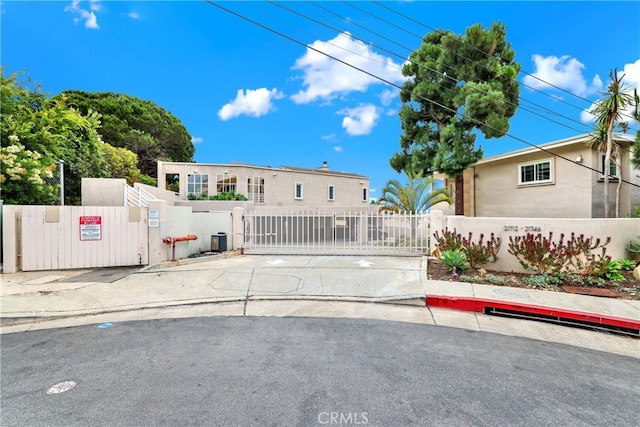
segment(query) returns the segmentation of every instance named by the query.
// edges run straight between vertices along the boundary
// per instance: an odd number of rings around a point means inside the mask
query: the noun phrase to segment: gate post
[[[445,220],[444,216],[443,211],[437,210],[432,210],[429,214],[429,221],[430,221],[428,234],[429,238],[429,255],[431,255],[433,250],[435,247],[435,240],[434,235],[436,231],[442,234],[445,226]]]
[[[243,219],[245,211],[244,207],[235,207],[232,211],[232,250],[242,249],[244,245],[245,237],[244,235],[245,231],[244,223]]]

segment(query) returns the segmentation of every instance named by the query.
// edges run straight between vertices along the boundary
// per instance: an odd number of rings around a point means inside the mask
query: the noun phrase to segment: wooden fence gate
[[[143,207],[111,206],[107,207],[74,206],[21,206],[15,215],[17,248],[20,270],[25,271],[144,265],[148,265],[148,240],[147,209]],[[4,217],[5,221],[14,220]]]

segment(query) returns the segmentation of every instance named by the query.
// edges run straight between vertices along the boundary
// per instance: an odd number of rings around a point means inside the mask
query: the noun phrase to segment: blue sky
[[[624,81],[629,87],[640,87],[640,1],[615,2],[521,2],[456,2],[382,2],[384,6],[419,21],[420,25],[372,2],[283,2],[277,3],[340,30],[336,31],[265,2],[218,2],[223,6],[301,42],[295,43],[201,1],[160,2],[90,1],[57,2],[2,1],[0,59],[6,73],[24,70],[51,95],[67,89],[124,93],[153,101],[177,116],[186,126],[196,146],[195,161],[211,163],[241,162],[275,167],[282,165],[315,168],[327,161],[331,169],[370,176],[373,198],[388,179],[403,178],[390,168],[388,160],[399,148],[400,122],[397,114],[400,104],[395,88],[307,49],[306,44],[341,58],[395,84],[402,85],[401,65],[412,50],[420,46],[421,36],[438,28],[460,33],[476,22],[487,27],[496,20],[507,25],[507,36],[524,71],[539,77],[540,81],[521,72],[521,107],[511,121],[510,137],[479,142],[488,156],[529,146],[518,139],[537,145],[587,132],[592,128],[585,112],[605,89],[611,68],[626,74]]]

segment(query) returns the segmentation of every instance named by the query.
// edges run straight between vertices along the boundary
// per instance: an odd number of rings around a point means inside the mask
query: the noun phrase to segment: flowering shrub
[[[593,237],[585,238],[584,234],[577,235],[571,232],[570,239],[565,240],[565,235],[561,234],[558,241],[553,241],[553,234],[551,231],[547,237],[540,234],[527,233],[523,236],[509,236],[508,252],[516,257],[522,267],[526,270],[541,274],[558,274],[564,272],[573,272],[585,275],[597,275],[602,265],[603,260],[607,259],[605,246],[611,241],[608,237],[603,244],[599,238],[595,239]],[[600,254],[595,253],[595,249],[602,249]]]
[[[473,242],[473,233],[469,233],[467,238],[463,237],[454,230],[450,232],[446,227],[441,237],[437,231],[433,234],[437,242],[436,246],[439,252],[442,253],[458,249],[465,254],[468,263],[471,268],[474,268],[478,265],[485,264],[489,262],[496,262],[498,258],[497,254],[501,245],[501,238],[497,237],[492,232],[488,241],[484,242],[484,234],[480,234],[478,242]]]
[[[57,190],[56,186],[47,185],[47,179],[53,177],[53,172],[56,168],[56,164],[44,158],[40,153],[28,150],[20,143],[18,137],[14,135],[8,135],[9,144],[0,147],[0,182],[5,203],[10,204],[52,204],[57,198]]]

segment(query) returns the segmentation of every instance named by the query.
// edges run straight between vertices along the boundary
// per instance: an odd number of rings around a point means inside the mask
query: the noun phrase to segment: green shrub
[[[496,262],[498,258],[497,255],[501,245],[501,238],[497,237],[492,233],[490,239],[484,242],[484,234],[480,234],[478,242],[473,241],[473,235],[470,231],[468,238],[464,238],[454,230],[450,232],[446,227],[441,237],[437,231],[433,234],[436,240],[436,248],[442,253],[449,251],[458,250],[463,251],[471,268],[491,262]]]
[[[508,252],[516,257],[521,265],[525,270],[537,273],[557,274],[562,273],[579,273],[585,275],[594,275],[600,269],[602,260],[606,258],[606,245],[611,241],[608,237],[603,244],[599,238],[595,239],[593,237],[585,238],[584,234],[577,235],[571,232],[570,239],[565,240],[565,235],[561,234],[558,241],[553,241],[553,235],[551,231],[547,237],[537,233],[537,235],[529,233],[523,236],[510,236]],[[597,249],[602,249],[600,254],[593,253]]]
[[[235,200],[240,201],[248,201],[247,197],[234,191],[229,191],[231,192],[222,192],[215,195],[210,196],[208,200],[229,201]]]
[[[621,274],[622,268],[622,264],[620,261],[607,258],[607,259],[602,260],[598,273],[598,277],[603,277],[609,280],[616,281],[621,281],[625,280],[624,276]]]
[[[563,284],[563,280],[560,276],[556,275],[543,273],[539,275],[533,275],[523,278],[523,282],[537,288],[541,288],[545,289],[554,288]]]
[[[440,259],[444,264],[448,266],[451,271],[455,272],[458,270],[465,270],[467,267],[467,259],[464,253],[460,249],[451,250],[442,252]]]
[[[622,270],[629,271],[634,270],[636,266],[636,261],[624,258],[626,259],[624,259],[619,260]]]
[[[449,251],[453,251],[462,248],[462,242],[461,235],[457,233],[455,228],[453,231],[449,231],[446,227],[441,237],[437,231],[433,234],[436,241],[436,246],[438,250],[442,253]]]
[[[639,240],[638,242],[636,242],[630,241],[629,244],[628,250],[633,253],[637,253],[640,254],[640,239],[640,235],[634,237]]]
[[[462,250],[466,256],[470,267],[474,268],[478,265],[485,264],[491,262],[496,262],[498,258],[497,254],[501,245],[501,238],[497,237],[492,232],[490,239],[484,242],[484,235],[481,233],[477,243],[472,241],[472,233],[470,232],[468,238],[462,238]]]

